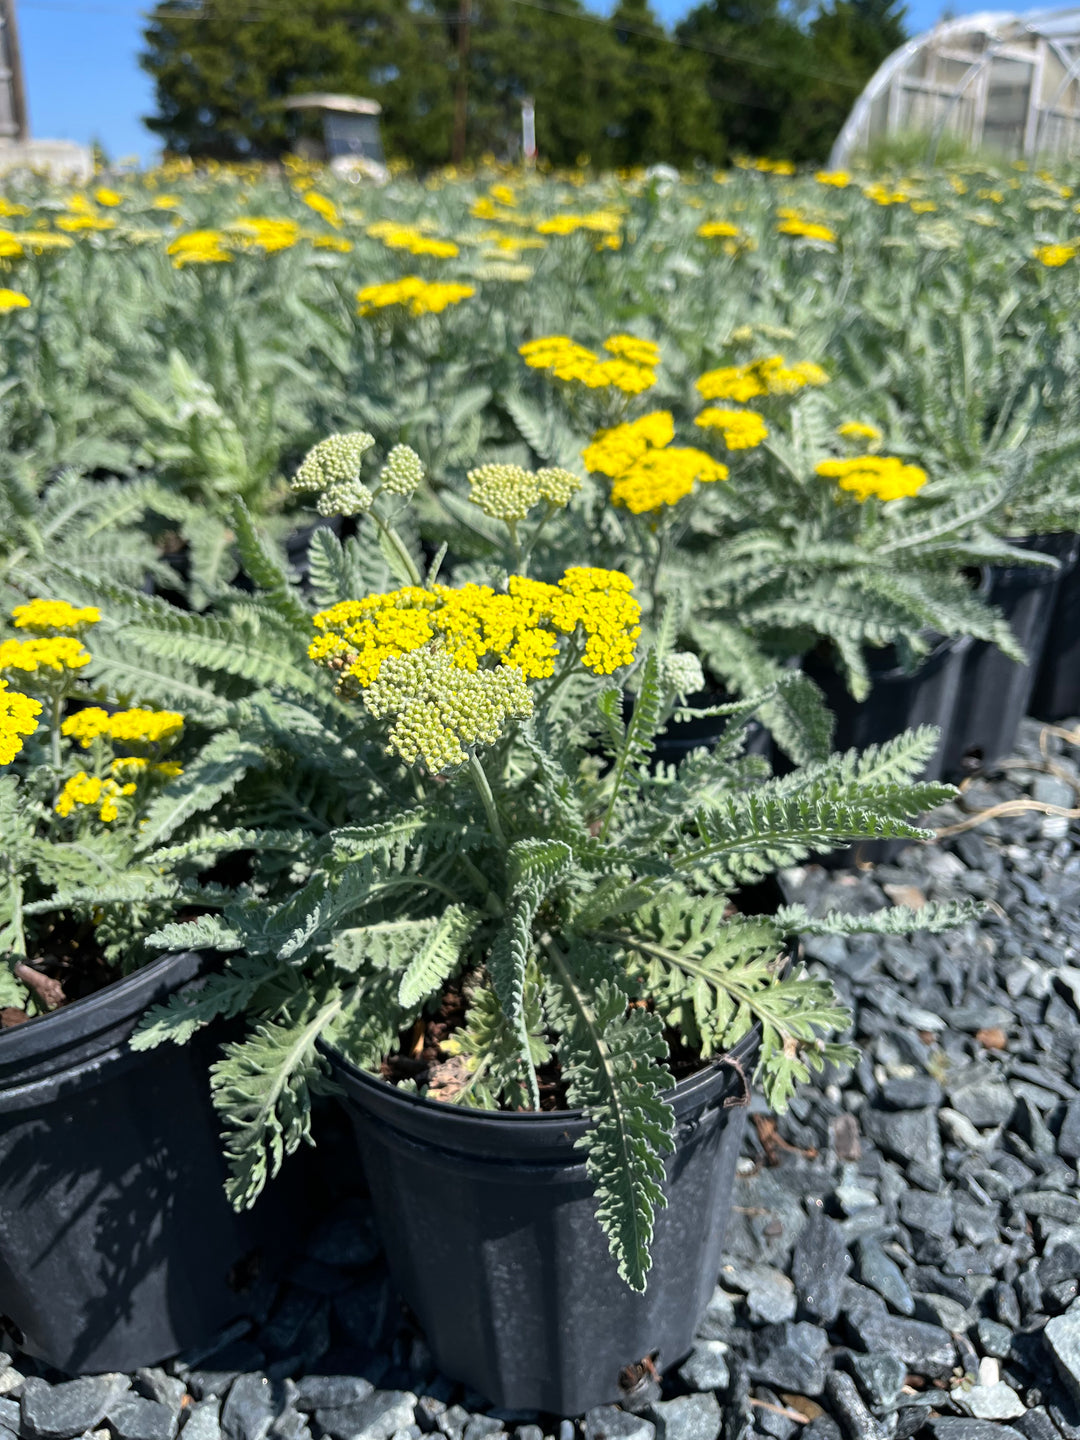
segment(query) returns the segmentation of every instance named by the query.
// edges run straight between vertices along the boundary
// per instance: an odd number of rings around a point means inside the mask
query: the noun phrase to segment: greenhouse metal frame
[[[926,132],[931,156],[944,135],[955,137],[974,149],[992,150],[1014,159],[1080,153],[1080,9],[1042,10],[1023,13],[983,12],[944,22],[907,42],[883,63],[858,99],[829,156],[831,167],[841,168],[877,140],[913,132]]]

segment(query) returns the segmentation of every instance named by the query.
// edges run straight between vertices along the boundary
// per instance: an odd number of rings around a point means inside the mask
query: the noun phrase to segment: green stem
[[[579,647],[575,636],[569,648],[565,663],[552,679],[549,685],[544,688],[536,698],[535,705],[538,710],[546,705],[555,693],[574,670],[579,660]]]
[[[50,730],[51,762],[58,783],[62,764],[61,737],[61,726],[63,699],[63,692],[59,690],[53,694],[50,712]]]
[[[484,895],[487,908],[496,917],[501,918],[505,913],[505,907],[502,900],[491,886],[487,878],[466,854],[461,854],[458,858],[465,871],[472,877]],[[455,899],[460,898],[455,895]]]
[[[423,579],[412,557],[397,531],[380,516],[374,508],[368,512],[381,532],[388,542],[401,562],[403,569],[409,578],[410,584],[418,588],[422,587]]]
[[[548,501],[546,511],[534,530],[530,538],[519,556],[520,573],[524,576],[528,574],[528,568],[533,551],[544,528],[560,508]]]
[[[490,1060],[490,1054],[485,1054],[479,1061],[467,1082],[458,1093],[454,1103],[461,1104],[465,1097],[469,1095],[488,1067]]]
[[[517,522],[512,519],[506,522],[514,557],[515,568],[520,574],[525,575],[527,570],[527,555],[523,550],[518,536]]]
[[[22,884],[18,872],[12,869],[10,879],[11,910],[10,915],[11,940],[10,949],[11,956],[25,959],[27,954],[25,937]]]
[[[482,801],[491,831],[496,841],[505,849],[509,847],[499,818],[490,784],[481,762],[475,752],[470,750],[468,763],[471,776]]]

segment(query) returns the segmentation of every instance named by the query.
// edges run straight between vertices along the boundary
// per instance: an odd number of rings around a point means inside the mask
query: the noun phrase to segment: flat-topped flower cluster
[[[518,350],[529,367],[547,371],[559,380],[580,383],[591,389],[615,388],[628,395],[641,394],[656,383],[656,367],[660,360],[659,347],[653,342],[632,335],[617,334],[604,341],[602,346],[614,358],[606,359],[565,335],[554,335],[535,339],[520,346]]]

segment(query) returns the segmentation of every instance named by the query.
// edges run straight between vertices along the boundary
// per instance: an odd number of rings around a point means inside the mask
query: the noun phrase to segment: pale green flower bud
[[[374,445],[374,437],[366,432],[352,432],[345,434],[335,434],[320,442],[311,449],[300,466],[292,482],[292,489],[298,493],[309,493],[322,491],[335,482],[354,481],[359,474],[363,455]],[[321,513],[349,513],[339,511]]]
[[[574,494],[581,490],[582,480],[567,469],[556,467],[542,468],[535,473],[535,480],[541,497],[549,501],[552,505],[561,506],[567,505]]]
[[[317,498],[316,507],[319,514],[329,517],[336,515],[349,516],[363,513],[370,509],[373,503],[373,493],[357,478],[352,478],[332,481]]]
[[[383,660],[377,678],[363,690],[364,705],[374,717],[396,716],[388,735],[388,749],[410,764],[421,758],[431,774],[465,762],[467,747],[496,743],[508,719],[529,717],[533,712],[533,699],[521,670],[508,664],[472,672],[454,665],[443,649],[428,647]]]
[[[424,467],[420,456],[410,447],[402,443],[393,447],[390,452],[380,474],[380,479],[383,489],[392,494],[406,497],[412,495],[424,479]]]
[[[661,672],[663,684],[677,695],[684,697],[701,692],[705,687],[705,677],[698,657],[691,652],[675,651],[664,657]]]
[[[524,519],[530,509],[538,503],[541,497],[536,476],[517,465],[499,464],[486,464],[468,472],[471,500],[490,518],[511,522]]]

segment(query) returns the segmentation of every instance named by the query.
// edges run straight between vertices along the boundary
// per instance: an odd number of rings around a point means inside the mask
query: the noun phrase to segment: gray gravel
[[[479,1396],[436,1373],[426,1345],[393,1293],[363,1202],[346,1199],[324,1222],[282,1284],[256,1289],[251,1314],[210,1347],[153,1371],[71,1380],[47,1370],[7,1342],[0,1349],[0,1440],[462,1440],[1041,1440],[1080,1439],[1080,830],[1035,813],[998,818],[937,846],[907,848],[895,862],[860,873],[808,865],[784,874],[787,897],[818,911],[972,897],[988,904],[984,920],[942,937],[814,939],[805,946],[810,969],[830,976],[856,1014],[857,1065],[803,1090],[779,1122],[779,1147],[765,1126],[748,1125],[723,1264],[694,1351],[625,1407],[603,1406],[577,1421],[495,1411]],[[1037,725],[1026,721],[1015,758],[1022,764],[972,784],[938,821],[944,825],[1004,800],[1045,795],[1049,781],[1073,805],[1072,778],[1080,785],[1080,752],[1048,741],[1059,776],[1045,775]]]

